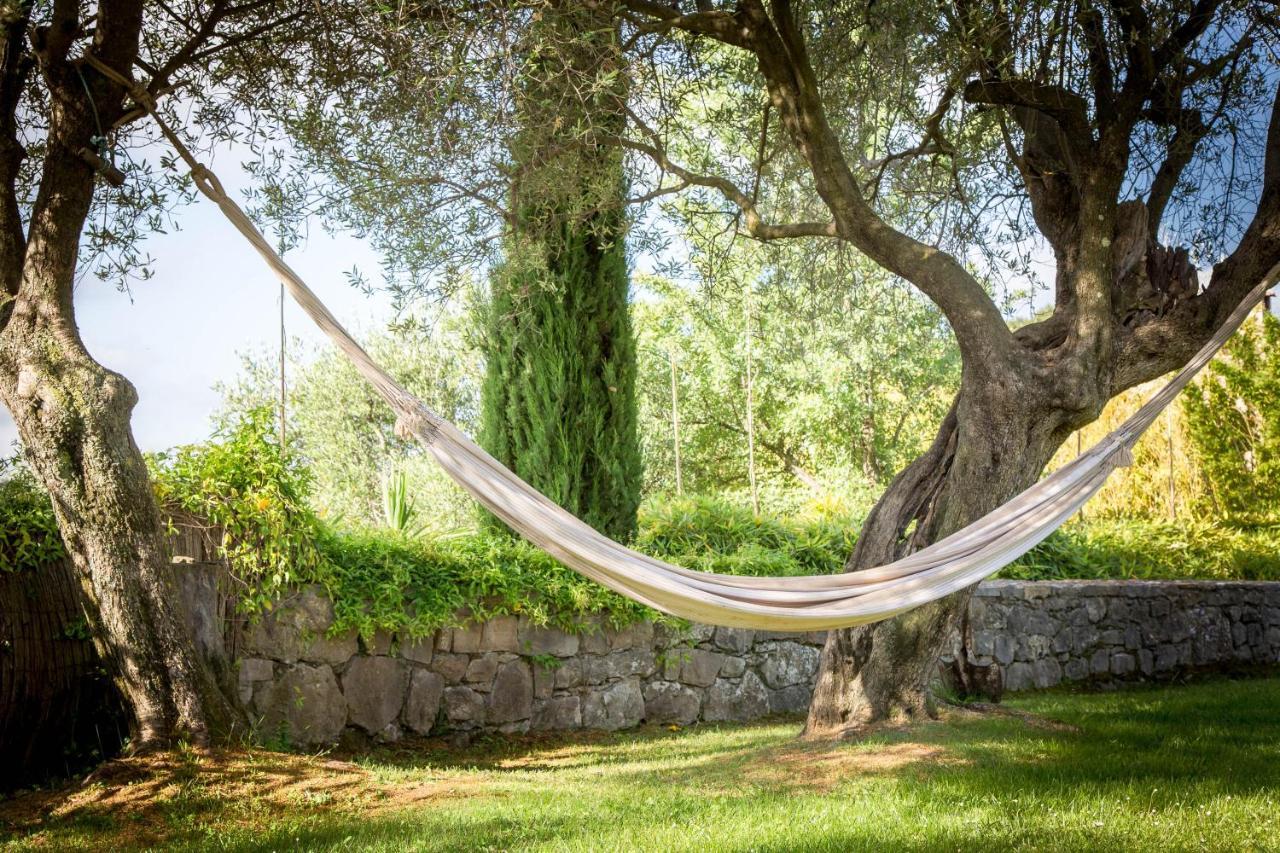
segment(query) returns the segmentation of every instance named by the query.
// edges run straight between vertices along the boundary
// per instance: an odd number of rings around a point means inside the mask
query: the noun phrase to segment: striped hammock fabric
[[[294,298],[399,415],[399,427],[417,437],[451,479],[524,538],[583,575],[623,595],[667,613],[708,624],[785,631],[832,629],[883,620],[981,581],[1034,547],[1073,515],[1103,485],[1113,468],[1130,464],[1130,448],[1169,403],[1213,357],[1266,292],[1278,270],[1274,270],[1247,297],[1197,355],[1131,417],[1085,453],[972,524],[926,548],[889,564],[851,573],[801,577],[747,577],[706,573],[682,568],[638,552],[610,540],[542,495],[399,385],[349,335],[207,172],[196,183],[258,250]]]
[[[879,621],[948,595],[984,579],[1034,547],[1073,515],[1103,485],[1113,468],[1129,464],[1131,446],[1231,336],[1279,275],[1280,265],[1274,266],[1190,362],[1123,424],[1082,455],[975,522],[932,545],[892,563],[852,573],[802,577],[743,577],[691,571],[642,554],[603,536],[532,488],[401,386],[367,354],[272,247],[241,208],[155,112],[149,93],[87,53],[85,61],[128,89],[150,113],[190,169],[197,187],[254,247],[297,302],[398,415],[398,427],[414,435],[455,482],[527,540],[581,574],[629,598],[674,615],[709,624],[783,631],[834,629]]]

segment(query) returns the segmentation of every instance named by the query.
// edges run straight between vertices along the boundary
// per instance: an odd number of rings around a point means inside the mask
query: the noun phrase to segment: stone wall
[[[238,665],[240,699],[256,720],[260,736],[305,746],[332,742],[349,726],[385,742],[405,735],[481,730],[516,732],[585,728],[615,730],[646,723],[688,724],[699,721],[749,720],[773,713],[802,711],[808,704],[824,634],[770,633],[696,625],[680,629],[643,622],[619,630],[599,624],[580,635],[531,624],[527,619],[509,616],[438,632],[431,637],[401,641],[382,633],[367,644],[352,633],[329,637],[333,605],[315,589],[306,589],[245,630]]]
[[[695,625],[679,630],[643,623],[620,630],[599,626],[579,635],[533,625],[523,618],[504,617],[410,641],[380,634],[367,644],[350,633],[331,638],[332,604],[314,589],[305,589],[256,624],[245,627],[236,644],[240,696],[264,739],[304,746],[333,742],[348,728],[387,742],[408,734],[487,731],[516,732],[587,728],[617,730],[644,722],[686,724],[702,721],[747,720],[775,713],[804,711],[809,701],[824,635],[764,632]],[[985,669],[1010,691],[1088,681],[1107,683],[1280,662],[1280,584],[1189,582],[992,582],[983,584],[972,599],[968,623],[951,644],[951,654]]]
[[[1110,682],[1169,678],[1202,670],[1231,671],[1274,666],[1280,662],[1280,583],[1189,581],[1071,581],[1031,582],[997,580],[981,583],[971,600],[962,648],[959,635],[953,640],[951,656],[962,655],[976,665],[996,664],[1005,691],[1051,687],[1066,682]]]

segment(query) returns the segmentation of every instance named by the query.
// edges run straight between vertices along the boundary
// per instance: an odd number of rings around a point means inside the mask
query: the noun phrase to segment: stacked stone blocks
[[[692,624],[682,628],[644,622],[616,629],[598,621],[579,634],[533,624],[525,617],[503,616],[414,639],[379,633],[366,643],[352,632],[330,636],[334,607],[318,588],[305,588],[245,630],[238,665],[240,697],[264,739],[305,747],[335,742],[347,728],[386,742],[403,736],[484,731],[509,732],[629,728],[643,722],[682,725],[705,721],[745,721],[776,713],[802,713],[810,702],[824,633],[777,633]],[[982,584],[970,600],[966,648],[955,635],[944,658],[963,655],[979,666],[997,665],[1005,690],[1015,691],[1073,682],[1111,683],[1173,677],[1195,671],[1226,671],[1275,665],[1280,659],[1280,584],[1233,582],[1039,582],[993,581]]]
[[[771,713],[801,711],[808,705],[824,634],[779,634],[695,625],[685,629],[642,621],[617,629],[597,621],[579,634],[534,624],[524,617],[504,616],[439,631],[430,637],[401,639],[380,632],[368,644],[351,632],[332,637],[333,605],[317,588],[305,588],[247,629],[238,668],[240,698],[264,740],[304,747],[332,743],[349,727],[386,743],[405,736],[475,731],[520,732],[589,728],[615,731],[645,722],[685,725],[701,721],[751,720]]]
[[[1280,583],[1192,581],[1055,581],[1033,582],[995,580],[981,584],[970,601],[968,649],[961,648],[959,635],[952,639],[948,658],[962,653],[978,665],[996,664],[1001,668],[1005,690],[1017,691],[1074,682],[1112,683],[1137,680],[1164,680],[1199,671],[1233,671],[1275,666],[1280,660]]]

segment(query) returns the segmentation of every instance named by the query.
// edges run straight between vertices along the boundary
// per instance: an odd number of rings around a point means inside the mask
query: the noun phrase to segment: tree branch
[[[791,475],[816,494],[820,494],[824,491],[820,480],[801,465],[796,455],[782,438],[771,438],[764,434],[768,427],[757,420],[757,429],[756,440],[759,446],[774,456],[781,464],[782,472]],[[746,428],[740,424],[727,421],[717,418],[711,418],[703,423],[745,436]]]
[[[1086,0],[1079,5],[1078,19],[1087,44],[1091,78],[1094,92],[1095,111],[1101,123],[1109,123],[1114,116],[1114,74],[1111,64],[1107,39],[1100,10],[1091,3]]]
[[[683,15],[676,7],[649,0],[624,0],[622,6],[638,17],[635,21],[639,35],[665,33],[676,29],[695,34],[707,36],[723,43],[738,47],[747,46],[737,14],[724,11],[700,11]]]
[[[1208,133],[1209,128],[1197,110],[1179,109],[1177,119],[1172,123],[1176,130],[1167,148],[1166,156],[1153,178],[1147,201],[1149,232],[1153,237],[1156,233],[1172,195],[1183,172],[1192,159],[1199,141]]]
[[[671,160],[656,133],[628,108],[627,113],[632,123],[652,141],[648,143],[625,137],[614,137],[613,142],[626,149],[644,154],[662,170],[679,178],[683,184],[704,187],[716,190],[741,211],[747,234],[753,238],[762,241],[809,236],[836,236],[836,228],[834,222],[805,222],[778,224],[768,223],[761,217],[750,195],[728,179],[718,176],[699,174]]]
[[[801,223],[789,226],[768,226],[760,220],[744,191],[722,177],[693,174],[670,162],[660,147],[628,139],[621,143],[645,154],[683,180],[717,189],[745,212],[749,231],[768,237],[810,235],[837,236],[849,242],[878,264],[912,283],[940,307],[956,334],[962,352],[973,364],[988,363],[996,354],[1010,350],[1013,338],[999,311],[980,284],[953,256],[916,240],[889,225],[869,206],[828,122],[820,100],[816,78],[787,0],[774,0],[771,16],[759,0],[742,0],[731,15],[726,12],[703,13],[689,21],[672,7],[642,0],[625,0],[624,6],[634,14],[672,28],[707,36],[754,53],[774,111],[778,114],[789,137],[809,165],[818,193],[834,217],[832,223]]]
[[[861,165],[864,170],[874,170],[876,174],[867,184],[867,195],[874,199],[879,195],[879,187],[889,166],[895,162],[921,156],[938,155],[950,155],[954,153],[954,147],[943,135],[941,124],[952,104],[957,93],[955,87],[949,84],[943,90],[938,104],[929,116],[925,119],[920,142],[912,147],[885,155],[874,160],[864,160]]]
[[[1113,380],[1112,394],[1159,376],[1183,364],[1213,333],[1242,300],[1280,260],[1280,92],[1279,88],[1274,96],[1266,143],[1262,189],[1254,216],[1234,251],[1214,267],[1207,288],[1195,298],[1179,301],[1169,313],[1137,325],[1117,341],[1117,368]]]
[[[1009,80],[974,80],[967,84],[964,91],[965,99],[971,103],[1013,107],[1022,107],[1034,110],[1054,120],[1063,131],[1064,139],[1070,146],[1071,154],[1078,160],[1087,159],[1093,135],[1089,122],[1086,101],[1082,96],[1062,86],[1035,83],[1027,80],[1013,79]]]
[[[1222,0],[1199,0],[1192,9],[1188,16],[1152,54],[1153,72],[1157,74],[1178,57],[1205,32],[1222,3]]]
[[[789,0],[773,0],[771,17],[758,0],[746,0],[738,7],[744,16],[745,30],[773,103],[790,137],[810,167],[818,193],[831,210],[840,235],[881,266],[912,283],[939,306],[951,324],[963,355],[971,364],[986,363],[1012,346],[1012,336],[997,308],[976,279],[950,254],[925,244],[892,227],[869,206],[828,121],[804,41],[795,24]]]
[[[26,1],[16,8],[11,17],[0,21],[0,331],[4,328],[19,287],[26,247],[26,242],[17,192],[17,180],[26,152],[18,138],[17,113],[33,62],[26,45],[26,29],[30,20],[32,4]]]

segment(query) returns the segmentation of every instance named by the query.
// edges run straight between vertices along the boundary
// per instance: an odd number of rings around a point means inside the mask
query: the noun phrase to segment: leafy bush
[[[730,574],[784,576],[833,573],[841,571],[856,539],[856,527],[850,520],[835,516],[820,515],[808,520],[756,515],[749,510],[711,497],[684,497],[650,501],[642,507],[637,549],[688,568]]]
[[[157,494],[171,513],[195,515],[227,530],[226,553],[243,586],[242,608],[261,613],[289,584],[320,583],[335,602],[335,632],[355,628],[367,637],[381,629],[413,636],[454,624],[463,610],[480,619],[512,613],[571,629],[598,615],[619,625],[655,615],[651,611],[579,576],[532,546],[505,536],[477,533],[449,536],[414,536],[364,528],[346,529],[318,518],[309,507],[311,478],[303,463],[278,448],[270,411],[258,408],[227,427],[215,443],[182,448],[154,461]],[[723,498],[651,498],[641,510],[638,549],[688,568],[732,574],[789,576],[840,572],[856,540],[856,525],[844,506],[812,506],[807,513],[789,517],[758,515]],[[1280,526],[1240,528],[1212,525],[1093,520],[1067,526],[1002,573],[1015,578],[1140,578],[1185,577],[1280,579]],[[50,558],[60,546],[48,501],[29,478],[18,476],[0,482],[0,555],[9,563],[33,564]]]
[[[291,583],[323,581],[325,568],[314,543],[320,527],[309,505],[311,474],[292,454],[282,453],[275,436],[275,423],[270,408],[254,408],[219,432],[217,441],[183,447],[153,458],[152,473],[158,500],[169,512],[186,512],[223,530],[222,549],[236,575],[244,584],[242,606],[250,612],[268,608],[281,591]]]
[[[338,629],[355,627],[367,636],[380,628],[418,636],[454,622],[458,611],[468,609],[478,619],[501,614],[525,615],[538,623],[552,623],[568,629],[580,626],[587,616],[603,616],[616,625],[656,616],[651,610],[587,580],[532,546],[504,535],[476,533],[463,536],[414,538],[370,530],[341,530],[321,526],[317,543],[325,565],[325,582],[334,598]],[[638,549],[687,567],[732,574],[767,575],[797,575],[838,572],[852,547],[853,527],[823,516],[807,522],[753,516],[750,511],[710,497],[650,501],[641,512]]]
[[[0,571],[19,571],[37,569],[65,556],[66,552],[59,532],[50,498],[38,485],[27,471],[14,462],[0,461]]]
[[[1244,324],[1208,369],[1203,379],[1190,389],[1185,402],[1189,432],[1197,450],[1216,510],[1237,523],[1274,523],[1280,520],[1280,320],[1264,311]]]
[[[355,628],[367,637],[380,628],[417,636],[456,622],[458,611],[468,607],[479,618],[505,613],[525,614],[537,622],[576,626],[589,614],[604,614],[619,623],[638,619],[648,611],[584,579],[532,547],[500,536],[415,538],[402,532],[342,529],[318,519],[309,506],[311,476],[297,457],[280,451],[270,410],[258,407],[224,427],[215,442],[184,447],[152,461],[158,498],[172,514],[191,514],[226,531],[222,550],[242,584],[241,607],[250,612],[265,611],[288,585],[318,582],[335,601],[335,632]]]
[[[1159,579],[1192,578],[1227,580],[1280,580],[1280,526],[1233,527],[1215,523],[1193,522],[1173,523],[1107,519],[1072,523],[1060,529],[1022,558],[1001,571],[1001,577],[1023,579]]]
[[[579,628],[587,617],[599,615],[618,626],[653,615],[651,611],[580,576],[532,546],[505,535],[480,533],[445,539],[411,539],[373,531],[339,531],[325,529],[317,542],[327,564],[329,587],[335,601],[336,629],[356,628],[367,637],[379,628],[417,636],[457,622],[457,612],[467,610],[478,620],[502,614],[525,615],[538,624],[554,624],[567,629]]]

